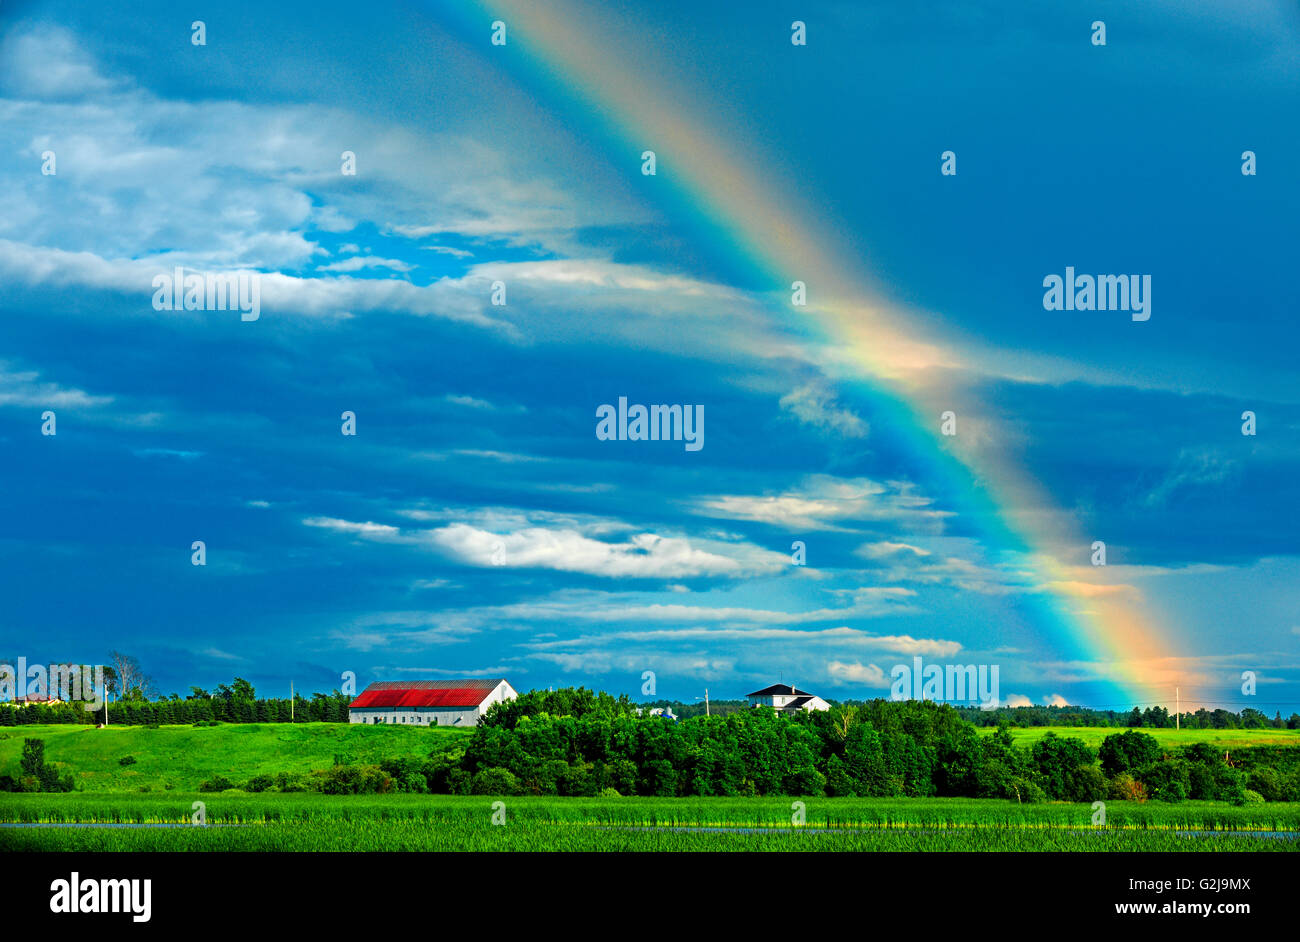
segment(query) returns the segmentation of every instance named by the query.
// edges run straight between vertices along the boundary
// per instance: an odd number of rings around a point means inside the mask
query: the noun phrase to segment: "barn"
[[[387,681],[372,683],[350,704],[350,722],[366,724],[394,724],[456,726],[476,726],[492,704],[516,698],[518,694],[505,679],[452,679],[419,681]]]

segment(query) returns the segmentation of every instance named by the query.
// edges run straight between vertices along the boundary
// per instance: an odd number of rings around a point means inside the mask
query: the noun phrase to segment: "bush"
[[[1265,767],[1252,770],[1248,776],[1246,782],[1247,789],[1262,796],[1263,800],[1271,802],[1283,800],[1282,791],[1282,778],[1273,769]]]
[[[1144,766],[1156,761],[1161,756],[1161,749],[1155,737],[1134,729],[1105,737],[1098,751],[1102,771],[1109,777]]]
[[[311,787],[325,794],[383,794],[393,791],[393,778],[378,766],[372,765],[360,765],[338,764],[327,770],[314,770]]]
[[[605,787],[598,793],[597,797],[602,798],[617,798],[621,797],[621,793],[616,789],[612,787]]]
[[[134,756],[128,755],[119,759],[119,765],[126,766],[136,764],[137,760]]]
[[[234,783],[223,776],[218,774],[200,784],[199,789],[200,793],[225,791],[235,788]]]
[[[1136,778],[1144,784],[1153,799],[1169,802],[1180,802],[1186,799],[1190,792],[1190,776],[1188,763],[1183,760],[1165,759],[1145,766],[1136,773]]]
[[[250,779],[245,786],[245,790],[249,792],[258,793],[266,791],[274,785],[274,779],[269,775],[257,775]]]
[[[1249,789],[1244,789],[1242,793],[1241,800],[1241,804],[1260,804],[1264,803],[1265,799],[1259,792]]]
[[[301,792],[306,790],[306,787],[302,780],[301,776],[285,772],[279,772],[275,777],[275,786],[279,792]]]
[[[472,777],[470,784],[470,793],[477,795],[512,795],[518,792],[518,781],[514,774],[505,768],[493,767],[479,772]]]
[[[1127,771],[1114,777],[1109,784],[1108,798],[1114,800],[1145,802],[1148,797],[1146,789],[1142,782],[1138,781]]]

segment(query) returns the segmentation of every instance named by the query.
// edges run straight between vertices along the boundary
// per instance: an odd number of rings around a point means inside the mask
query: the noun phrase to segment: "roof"
[[[814,699],[814,697],[810,695],[798,697],[785,705],[784,709],[800,709]]]
[[[781,696],[810,696],[809,692],[805,691],[799,690],[789,685],[779,684],[774,684],[761,690],[745,695],[749,697],[778,695]]]
[[[480,706],[486,697],[499,685],[504,682],[504,678],[491,679],[457,679],[430,681],[392,681],[371,683],[350,705],[350,709],[405,707],[409,708],[426,707],[467,708]]]

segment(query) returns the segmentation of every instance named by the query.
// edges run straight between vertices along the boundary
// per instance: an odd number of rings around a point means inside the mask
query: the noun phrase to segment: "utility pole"
[[[706,717],[710,716],[709,695],[708,688],[705,688],[706,713]]]
[[[291,722],[295,721],[294,720],[294,691],[293,682],[291,678]]]
[[[1176,732],[1180,731],[1180,688],[1176,686]]]

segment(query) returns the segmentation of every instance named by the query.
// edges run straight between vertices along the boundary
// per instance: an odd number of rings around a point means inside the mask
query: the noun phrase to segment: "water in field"
[[[654,826],[625,826],[593,825],[598,830],[657,832],[738,834],[811,833],[853,833],[859,829],[810,826],[790,827],[712,826],[692,826],[676,825]],[[1171,830],[1171,834],[1188,837],[1207,837],[1226,836],[1296,841],[1300,839],[1300,831],[1222,830]],[[913,833],[935,834],[966,829],[931,827],[908,827],[904,828],[873,829]],[[1103,829],[1061,828],[1056,830],[1074,834],[1100,834],[1107,832]]]

